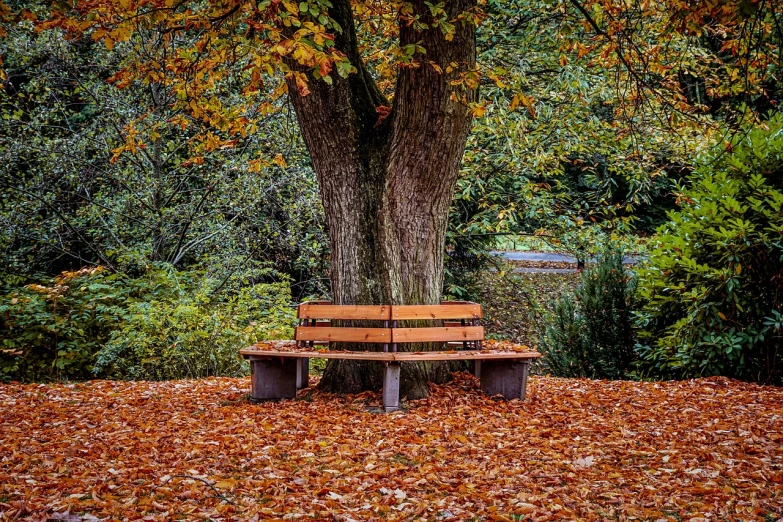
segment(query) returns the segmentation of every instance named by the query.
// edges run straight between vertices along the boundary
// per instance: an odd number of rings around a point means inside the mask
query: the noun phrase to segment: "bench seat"
[[[254,346],[240,350],[240,355],[247,360],[259,358],[307,358],[346,359],[388,361],[432,361],[455,360],[524,359],[530,359],[540,357],[540,353],[532,351],[505,351],[488,349],[479,351],[473,350],[418,352],[388,352],[313,350],[302,349],[294,350],[279,350],[258,348]]]
[[[335,305],[326,301],[302,303],[298,306],[299,325],[295,331],[295,341],[264,341],[239,352],[251,365],[251,398],[257,401],[295,397],[296,391],[309,385],[309,360],[313,358],[381,361],[385,366],[382,397],[385,411],[396,411],[399,407],[400,364],[427,361],[475,360],[475,375],[480,379],[482,391],[488,395],[524,399],[530,363],[541,355],[525,346],[496,341],[485,341],[483,328],[480,324],[483,312],[480,304],[463,301],[444,302],[438,305]],[[331,343],[375,344],[383,348],[376,351],[320,350],[315,346],[336,346]],[[398,350],[398,345],[413,346],[432,343],[453,349],[426,351]],[[432,326],[421,326],[432,321],[436,323]]]

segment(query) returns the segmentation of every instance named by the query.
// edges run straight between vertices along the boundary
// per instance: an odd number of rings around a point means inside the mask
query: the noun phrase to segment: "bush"
[[[556,376],[619,379],[629,375],[635,360],[634,347],[633,314],[636,280],[632,272],[623,266],[623,254],[612,247],[608,247],[593,266],[582,272],[580,284],[573,293],[568,293],[555,300],[552,313],[547,314],[539,338],[539,349],[543,355],[543,362],[551,373]]]
[[[30,284],[0,299],[0,380],[7,381],[13,379],[27,381],[90,377],[93,354],[108,340],[111,329],[121,321],[124,313],[124,303],[129,299],[130,287],[118,283],[118,277],[107,273],[99,267],[63,273],[56,278],[43,284]]]
[[[98,352],[94,370],[96,374],[122,378],[155,380],[217,376],[237,376],[246,374],[248,366],[238,354],[238,349],[248,346],[262,339],[277,338],[291,338],[294,314],[290,306],[290,292],[286,284],[262,284],[241,290],[239,294],[226,302],[213,303],[204,289],[173,299],[132,303],[121,327],[113,332],[107,345]]]
[[[658,229],[657,246],[640,278],[640,293],[645,303],[639,315],[639,323],[642,328],[638,350],[644,362],[641,373],[646,376],[683,378],[716,375],[781,384],[782,366],[780,313],[783,309],[783,119],[778,114],[764,125],[749,129],[724,150],[716,151],[701,158],[689,186],[679,189],[679,211],[668,214],[670,221]]]
[[[237,350],[261,338],[291,336],[295,313],[290,307],[290,289],[287,283],[261,284],[242,286],[235,283],[226,285],[197,271],[177,271],[167,265],[151,266],[145,274],[134,278],[121,274],[111,274],[99,267],[64,273],[50,282],[26,286],[0,299],[0,380],[40,381],[102,377],[158,379],[240,374],[244,371]]]

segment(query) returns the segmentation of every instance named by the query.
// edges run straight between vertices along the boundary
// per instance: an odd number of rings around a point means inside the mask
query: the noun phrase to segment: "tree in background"
[[[3,231],[3,265],[9,273],[32,277],[39,273],[52,274],[91,265],[102,265],[113,271],[139,272],[147,264],[166,263],[176,267],[204,266],[218,279],[233,274],[249,275],[256,269],[272,263],[275,269],[302,282],[312,276],[320,262],[325,241],[315,183],[307,163],[305,146],[280,112],[259,119],[267,133],[249,133],[219,147],[210,144],[192,145],[198,129],[178,123],[178,113],[169,104],[172,93],[163,83],[147,85],[137,81],[120,90],[107,81],[124,58],[120,48],[110,51],[88,40],[66,41],[54,32],[35,33],[29,22],[14,29],[0,45],[4,51],[7,80],[0,96],[0,194],[0,227]],[[283,149],[294,166],[285,164],[279,151]],[[163,66],[157,70],[165,78]]]

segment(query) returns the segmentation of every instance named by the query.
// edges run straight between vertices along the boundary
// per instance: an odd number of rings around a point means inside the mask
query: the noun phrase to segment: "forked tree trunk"
[[[450,82],[460,73],[475,69],[475,27],[459,22],[453,39],[448,42],[439,28],[421,31],[403,24],[400,30],[400,46],[419,42],[427,52],[416,56],[419,66],[400,69],[394,101],[391,105],[379,90],[364,65],[358,51],[354,22],[349,0],[335,1],[331,14],[344,30],[336,38],[336,46],[350,58],[358,72],[343,80],[333,74],[333,86],[310,79],[310,95],[299,96],[293,79],[289,79],[289,91],[319,182],[331,246],[331,278],[333,299],[336,304],[437,304],[442,296],[444,269],[444,243],[450,205],[471,121],[468,103],[475,100],[475,91]],[[354,392],[381,387],[381,367],[377,363],[331,360],[326,369],[320,385],[329,391]],[[444,363],[403,364],[401,393],[411,398],[427,396],[427,381],[441,381],[449,376]],[[475,0],[447,1],[447,10],[452,20],[475,5]],[[426,23],[429,10],[422,2],[413,2],[415,11]],[[380,121],[378,107],[393,106],[389,116]],[[444,72],[452,62],[459,66],[450,76]],[[377,350],[378,344],[351,348]]]

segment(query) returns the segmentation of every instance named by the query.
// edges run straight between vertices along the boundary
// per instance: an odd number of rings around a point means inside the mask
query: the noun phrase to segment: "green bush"
[[[122,378],[156,380],[186,378],[198,378],[217,375],[236,376],[246,374],[248,366],[238,354],[238,350],[262,339],[277,338],[291,338],[294,313],[290,306],[290,292],[286,284],[260,284],[242,290],[228,301],[215,303],[204,289],[172,299],[132,303],[121,327],[113,332],[108,343],[98,352],[94,369],[96,374]]]
[[[155,379],[197,377],[212,375],[237,375],[245,371],[236,350],[260,339],[291,336],[294,317],[288,283],[260,284],[253,285],[217,280],[196,271],[177,271],[167,265],[150,266],[145,274],[135,277],[92,268],[66,273],[45,284],[28,285],[0,299],[0,380],[40,381],[102,377]]]
[[[620,379],[629,375],[635,361],[633,321],[634,297],[636,285],[635,275],[623,265],[623,253],[609,246],[593,266],[582,272],[580,284],[573,293],[567,293],[553,302],[553,311],[545,316],[542,330],[539,336],[539,349],[543,355],[543,361],[550,373],[557,376]]]
[[[638,351],[644,362],[640,373],[645,376],[682,378],[713,375],[780,383],[783,370],[780,314],[783,309],[783,117],[777,115],[765,124],[749,129],[724,150],[716,151],[701,158],[689,186],[679,188],[679,211],[668,214],[670,221],[658,230],[658,246],[651,254],[648,267],[640,275],[640,293],[645,303],[639,315],[641,330]]]
[[[99,267],[64,273],[45,284],[30,284],[0,298],[0,380],[7,381],[13,379],[27,381],[90,377],[93,354],[108,340],[111,329],[122,321],[125,303],[129,298],[132,288],[119,283],[118,276],[109,274]]]

